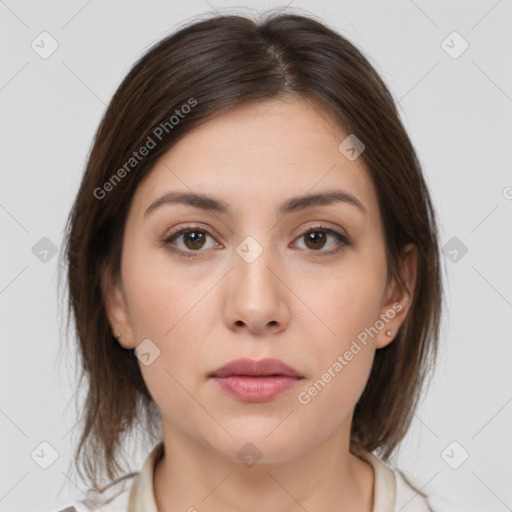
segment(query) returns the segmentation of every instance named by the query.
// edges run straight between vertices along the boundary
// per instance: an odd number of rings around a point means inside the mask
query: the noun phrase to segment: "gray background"
[[[445,260],[447,307],[444,312],[440,363],[425,399],[418,411],[396,463],[426,494],[439,493],[469,511],[512,511],[511,465],[512,387],[511,371],[512,255],[511,232],[512,201],[511,144],[512,106],[511,46],[512,4],[509,0],[442,1],[398,0],[385,2],[317,0],[312,2],[293,1],[291,7],[318,16],[363,50],[391,89],[420,158],[441,220],[441,243],[447,247]],[[151,45],[191,16],[211,11],[248,13],[286,4],[253,2],[203,1],[152,1],[148,2],[46,1],[0,1],[1,64],[0,91],[2,161],[1,165],[0,222],[2,233],[2,263],[0,269],[1,355],[0,422],[0,512],[46,511],[70,498],[83,498],[84,486],[68,468],[78,429],[71,401],[76,373],[73,353],[63,354],[57,286],[58,257],[51,252],[52,245],[60,251],[65,220],[78,187],[94,132],[115,89],[136,59]],[[147,448],[133,443],[133,472],[139,469]],[[59,46],[46,60],[30,46],[34,40],[39,52],[51,49],[49,36],[38,36],[46,30]],[[40,442],[50,443],[59,456],[46,470],[39,466],[50,461],[51,450]],[[456,30],[470,46],[459,56],[464,41],[450,34]]]

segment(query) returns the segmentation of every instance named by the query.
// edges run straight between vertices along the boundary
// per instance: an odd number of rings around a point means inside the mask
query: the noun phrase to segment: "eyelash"
[[[186,227],[170,233],[171,234],[160,241],[161,246],[166,246],[167,250],[182,257],[198,257],[200,252],[206,252],[201,250],[193,251],[183,251],[172,246],[171,243],[181,235],[188,232],[192,232],[196,231],[204,233],[213,238],[210,232],[206,229],[196,226],[186,226]],[[333,255],[338,253],[351,244],[348,238],[334,230],[326,227],[322,225],[318,225],[310,228],[299,235],[295,240],[298,240],[308,234],[316,232],[323,232],[335,236],[340,242],[335,249],[328,251],[317,251],[311,250],[311,257],[321,257]]]

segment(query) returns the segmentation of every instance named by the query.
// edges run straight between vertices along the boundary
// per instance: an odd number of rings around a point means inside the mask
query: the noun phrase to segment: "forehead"
[[[373,216],[377,201],[372,181],[362,158],[351,161],[339,149],[339,145],[349,134],[330,116],[315,103],[296,98],[274,100],[238,106],[207,121],[187,134],[163,155],[139,186],[134,199],[138,213],[142,215],[147,207],[162,194],[172,190],[205,194],[215,197],[235,206],[239,213],[246,207],[275,209],[288,197],[320,192],[334,188],[345,190],[359,199]]]

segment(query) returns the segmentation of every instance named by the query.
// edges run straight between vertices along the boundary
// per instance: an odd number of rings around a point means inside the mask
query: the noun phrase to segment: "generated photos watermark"
[[[155,127],[137,151],[133,151],[132,155],[126,161],[102,186],[94,189],[93,194],[95,198],[101,200],[105,198],[108,193],[114,189],[127,174],[139,164],[157,145],[163,139],[166,134],[170,133],[191,110],[198,104],[197,100],[192,97],[179,107],[175,109],[174,114],[170,116],[168,120],[162,122]]]
[[[336,377],[363,348],[359,343],[366,347],[369,337],[374,338],[386,325],[392,319],[403,309],[402,303],[396,302],[385,313],[380,315],[378,320],[371,326],[366,328],[357,335],[357,339],[353,340],[349,349],[344,352],[343,355],[338,355],[336,359],[322,375],[306,390],[298,393],[297,398],[300,404],[306,405],[326,387],[329,382]]]

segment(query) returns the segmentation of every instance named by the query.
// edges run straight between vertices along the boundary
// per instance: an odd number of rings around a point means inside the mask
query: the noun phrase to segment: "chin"
[[[281,431],[275,425],[279,423],[274,421],[269,429],[266,423],[263,429],[258,429],[251,425],[233,432],[233,438],[225,436],[221,439],[211,440],[209,444],[213,450],[223,457],[231,461],[241,463],[249,467],[256,465],[285,463],[299,456],[305,449],[304,439],[295,438],[289,428]]]

